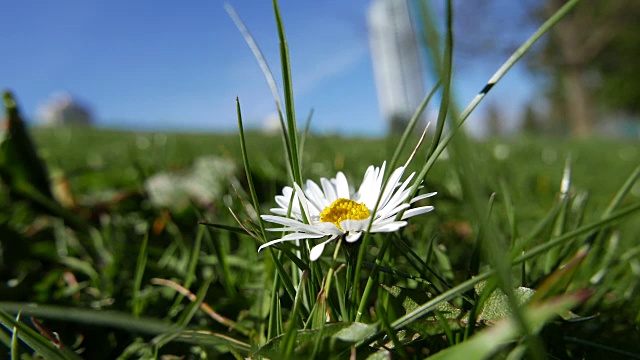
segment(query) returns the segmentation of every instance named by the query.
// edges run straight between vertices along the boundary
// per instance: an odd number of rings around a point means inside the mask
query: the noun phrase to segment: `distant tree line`
[[[539,99],[535,99],[522,113],[521,130],[528,132],[543,132],[562,133],[579,137],[594,135],[594,131],[603,123],[621,119],[640,125],[640,37],[640,0],[583,0],[571,13],[555,26],[527,56],[526,61],[529,71],[544,79]],[[480,0],[472,2],[458,1],[455,9],[456,51],[461,60],[462,66],[472,66],[479,57],[502,59],[510,53],[544,21],[568,1],[564,0],[524,0],[520,1],[502,0]],[[499,131],[502,122],[499,117],[499,111],[492,105],[487,113],[489,131]]]

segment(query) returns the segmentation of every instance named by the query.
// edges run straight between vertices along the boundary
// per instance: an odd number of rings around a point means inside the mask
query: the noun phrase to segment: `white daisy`
[[[407,201],[410,194],[409,184],[415,173],[410,174],[404,182],[399,182],[406,167],[400,167],[393,172],[389,178],[387,186],[383,189],[383,179],[386,162],[381,168],[370,166],[365,173],[364,178],[357,192],[352,193],[345,175],[339,171],[334,179],[320,178],[320,186],[308,179],[303,190],[295,183],[293,188],[288,186],[283,188],[282,194],[274,197],[279,207],[270,210],[277,215],[261,215],[263,220],[285,226],[266,230],[292,232],[283,237],[266,243],[259,247],[258,252],[266,247],[285,241],[322,238],[328,236],[327,240],[315,245],[310,252],[311,261],[317,260],[323,252],[325,245],[341,236],[348,242],[356,242],[360,237],[361,233],[367,230],[377,201],[380,196],[380,202],[371,224],[370,232],[393,232],[408,224],[405,219],[434,210],[432,206],[424,206],[406,210],[399,221],[395,219],[399,212],[409,208],[412,203],[437,194],[434,192],[421,195]],[[290,210],[290,216],[286,217]]]

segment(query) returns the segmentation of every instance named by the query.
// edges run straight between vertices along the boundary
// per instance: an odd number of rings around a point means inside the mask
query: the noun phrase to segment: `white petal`
[[[312,232],[306,231],[297,227],[278,227],[276,228],[265,228],[266,231],[277,232],[297,232],[309,234],[314,235],[321,235],[325,236],[331,234],[320,231],[316,231]]]
[[[274,214],[282,216],[286,216],[288,212],[287,209],[281,208],[274,208],[270,209],[270,212],[274,213]]]
[[[313,261],[317,260],[322,254],[323,251],[326,243],[324,242],[321,243],[316,245],[311,249],[310,254],[310,260]]]
[[[291,198],[291,196],[293,193],[293,188],[289,186],[286,186],[283,188],[282,195],[287,198]]]
[[[391,196],[398,184],[398,182],[402,176],[405,169],[402,165],[392,173],[387,182],[382,196],[379,205],[380,207],[384,207],[390,200]]]
[[[370,216],[369,218],[361,220],[353,220],[349,219],[341,221],[340,224],[341,228],[346,232],[355,231],[362,231],[367,229],[370,221]]]
[[[390,223],[396,221],[394,217],[387,217],[389,218],[381,219],[376,219],[374,222],[374,226],[378,225],[382,225]]]
[[[330,181],[325,178],[321,178],[321,183],[325,196],[329,203],[330,204],[334,202],[338,197],[334,186]]]
[[[372,186],[375,184],[375,166],[369,166],[366,171],[361,184],[360,188],[358,189],[357,196],[356,201],[363,202],[363,197],[367,196],[371,191]]]
[[[291,214],[299,216],[301,214],[299,205],[299,201],[297,197],[293,192],[293,188],[286,186],[283,190],[283,195],[279,195],[275,197],[276,202],[279,206],[287,211],[291,204]]]
[[[325,236],[323,235],[313,235],[302,233],[292,233],[278,239],[270,241],[262,245],[258,248],[258,252],[262,250],[263,248],[282,242],[302,239],[306,239],[319,238]]]
[[[298,233],[290,233],[281,238],[281,240],[286,241],[292,240],[309,239],[314,239],[319,238],[324,236],[326,236],[322,234],[318,234]]]
[[[394,193],[389,200],[384,206],[388,206],[395,207],[399,205],[400,203],[404,202],[409,195],[410,191],[407,191],[406,189],[415,174],[416,173],[411,173],[408,177],[402,184]]]
[[[387,205],[388,206],[392,206],[394,207],[406,201],[406,200],[409,196],[412,191],[410,187],[409,189],[403,189],[401,192],[400,190],[395,193],[389,201]]]
[[[352,243],[358,241],[361,235],[361,232],[350,232],[346,235],[345,239],[348,243]]]
[[[415,175],[415,172],[412,172],[404,181],[402,184],[402,185],[397,191],[397,192],[401,192],[405,190]]]
[[[400,204],[406,201],[411,192],[411,188],[407,189],[408,181],[412,178],[414,173],[412,173],[406,181],[402,185],[392,197],[386,205],[380,212],[385,213],[389,210],[385,207],[396,208]],[[423,196],[419,196],[411,200],[408,204],[410,204],[421,199],[435,195],[435,193],[430,193]],[[393,213],[393,211],[389,211],[389,213]],[[380,217],[386,217],[385,215]],[[395,211],[399,212],[400,210]]]
[[[290,218],[270,215],[261,215],[262,219],[265,221],[286,226],[283,228],[270,228],[265,230],[272,231],[285,231],[302,232],[310,234],[327,236],[325,235],[338,236],[345,233],[332,223],[326,222],[319,222],[312,225],[306,224]]]
[[[290,214],[288,210],[289,209],[279,208],[273,208],[269,210],[274,214],[279,215],[283,217],[286,217],[300,221],[302,221],[301,215],[299,211],[295,211],[292,208]],[[289,214],[289,216],[286,215]]]
[[[322,254],[326,244],[334,240],[335,238],[336,237],[332,237],[327,240],[316,245],[311,249],[310,254],[310,260],[312,261],[316,261]]]
[[[375,206],[377,201],[380,195],[386,162],[383,162],[382,168],[375,168],[373,172],[371,182],[368,186],[368,188],[363,189],[363,194],[361,195],[360,202],[363,202],[371,211]]]
[[[313,206],[315,208],[314,214],[318,214],[326,207],[330,205],[327,201],[322,191],[318,185],[314,182],[309,179],[306,183],[306,188],[305,193],[308,199]],[[314,209],[310,209],[313,211]]]
[[[407,225],[407,221],[394,221],[384,225],[376,224],[372,227],[371,232],[393,232]]]
[[[306,225],[300,222],[300,221],[282,216],[266,215],[261,215],[261,218],[265,221],[274,223],[289,226],[291,226]]]
[[[384,227],[390,224],[396,223],[397,222],[394,217],[393,217],[382,220],[376,220],[372,226],[372,227],[371,231],[374,232],[376,231],[373,229]]]
[[[274,231],[287,232],[296,232],[300,230],[289,227],[280,227],[278,228],[265,228],[266,231],[271,231],[276,232]]]
[[[410,207],[410,205],[405,203],[394,208],[389,207],[389,206],[380,210],[378,214],[376,214],[376,220],[383,220],[388,218],[393,217],[401,211],[409,207]]]
[[[411,203],[413,203],[420,200],[431,197],[437,194],[437,192],[432,192],[430,193],[429,193],[417,196],[413,198],[410,202]]]
[[[276,197],[275,195],[275,200],[279,207],[284,209],[288,209],[290,200],[291,200],[290,197],[287,197],[283,195],[277,195]]]
[[[386,161],[385,161],[380,168],[376,168],[376,187],[379,193],[382,189],[382,185],[385,172],[386,165]]]
[[[282,225],[288,226],[299,231],[315,234],[328,234],[322,231],[328,227],[324,226],[317,226],[306,224],[296,220],[284,217],[279,216],[267,215],[261,215],[261,218],[266,221]]]
[[[414,216],[429,212],[435,209],[434,208],[433,206],[423,206],[425,207],[420,207],[412,209],[409,210],[404,213],[402,217],[403,220]]]
[[[307,220],[310,220],[309,216],[310,218],[311,213],[309,209],[309,203],[304,193],[297,183],[294,183],[294,187],[296,190],[296,194],[299,198],[300,200],[300,204],[301,204],[305,214],[307,216]],[[301,216],[302,218],[305,216]]]
[[[377,174],[377,176],[380,180],[381,181],[384,175],[386,167],[386,161],[384,161]],[[381,182],[380,185],[381,187]],[[378,170],[377,168],[376,170]]]
[[[337,192],[338,199],[339,198],[351,199],[350,198],[350,196],[348,182],[345,176],[342,172],[338,172],[335,179],[335,185]]]
[[[335,224],[327,222],[321,222],[314,225],[314,227],[319,230],[318,231],[328,235],[339,236],[337,235],[342,235],[344,232],[338,228]]]

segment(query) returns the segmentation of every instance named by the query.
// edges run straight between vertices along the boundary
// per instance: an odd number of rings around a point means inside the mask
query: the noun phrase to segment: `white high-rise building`
[[[415,31],[411,19],[408,0],[374,0],[369,8],[368,21],[370,44],[379,105],[381,113],[387,120],[392,131],[403,128],[418,107],[424,95],[424,90],[421,61]]]

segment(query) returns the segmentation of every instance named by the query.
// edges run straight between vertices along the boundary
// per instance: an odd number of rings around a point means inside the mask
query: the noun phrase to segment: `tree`
[[[624,9],[616,18],[616,22],[619,28],[615,37],[611,40],[597,60],[595,66],[598,72],[600,80],[600,86],[597,94],[598,98],[608,109],[620,111],[635,117],[636,121],[640,120],[640,84],[637,80],[640,76],[640,28],[640,1],[630,1]]]
[[[496,102],[490,102],[485,114],[486,119],[487,133],[488,137],[499,137],[504,135],[504,123],[501,109]]]
[[[609,111],[621,111],[636,113],[640,110],[640,82],[632,80],[640,78],[640,23],[640,0],[584,0],[555,26],[527,56],[530,71],[542,75],[546,80],[541,91],[547,100],[548,114],[538,114],[546,119],[544,128],[560,130],[579,137],[590,136],[598,120],[607,117]],[[457,52],[461,54],[461,66],[473,66],[480,58],[491,59],[502,58],[509,54],[543,22],[564,4],[567,0],[552,0],[540,1],[480,0],[472,5],[466,2],[460,2],[456,10]],[[464,60],[472,60],[471,65]]]
[[[543,133],[542,125],[538,116],[533,106],[530,103],[526,108],[522,120],[522,125],[521,127],[524,133],[529,134],[533,134],[537,135]]]
[[[544,70],[552,76],[551,90],[558,95],[564,115],[568,121],[572,134],[579,137],[591,135],[597,116],[598,107],[595,101],[595,97],[599,84],[597,80],[599,75],[596,63],[600,58],[609,57],[604,51],[626,27],[625,21],[620,21],[625,15],[634,0],[619,0],[615,1],[599,0],[586,0],[553,28],[538,58],[537,68]],[[564,0],[547,0],[547,4],[539,10],[545,18],[549,17],[567,1]]]

